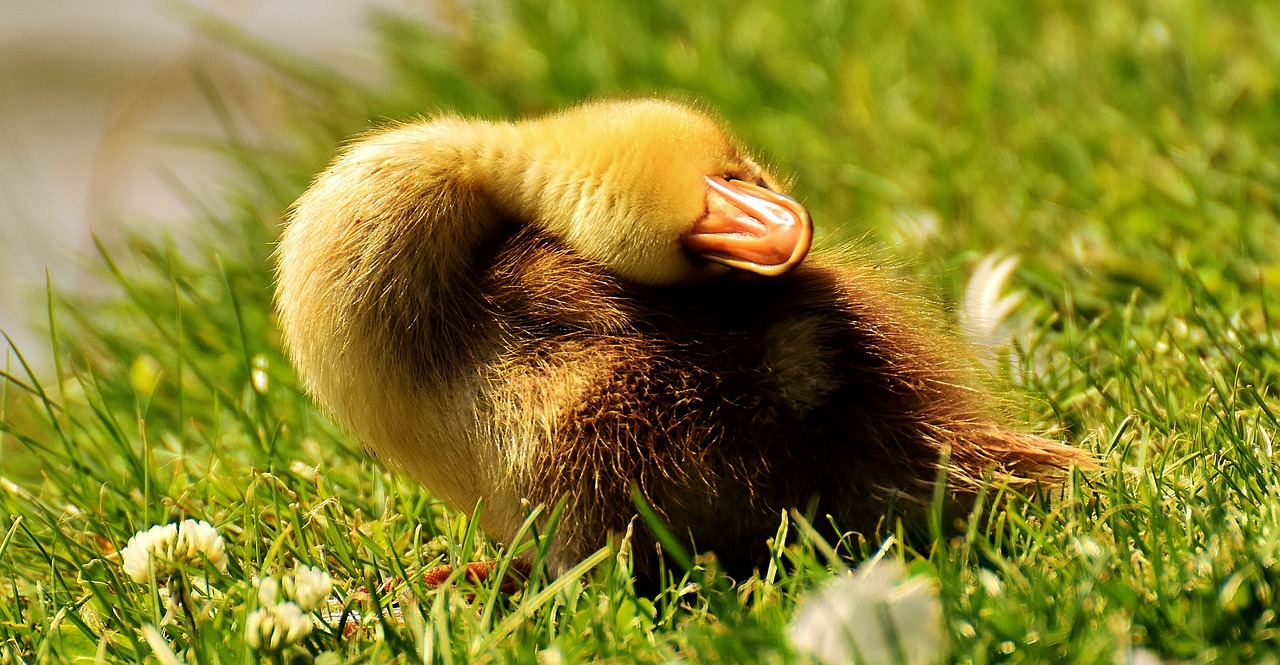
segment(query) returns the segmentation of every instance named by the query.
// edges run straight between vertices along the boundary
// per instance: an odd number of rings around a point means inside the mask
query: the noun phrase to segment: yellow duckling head
[[[522,149],[509,155],[522,163],[506,167],[497,194],[515,214],[563,239],[584,257],[601,263],[618,276],[643,284],[664,285],[697,280],[725,272],[724,266],[769,276],[782,274],[801,263],[809,248],[813,227],[803,206],[778,191],[777,181],[746,155],[717,122],[692,108],[662,100],[593,103],[559,114],[515,125]]]

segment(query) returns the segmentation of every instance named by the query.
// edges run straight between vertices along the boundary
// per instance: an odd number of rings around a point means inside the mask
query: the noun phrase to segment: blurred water
[[[174,141],[176,134],[218,134],[220,128],[195,82],[194,70],[208,75],[231,106],[237,121],[252,133],[270,132],[276,117],[262,101],[268,74],[254,63],[205,38],[181,22],[171,3],[148,0],[60,0],[53,2],[0,1],[0,328],[9,334],[23,352],[44,367],[45,343],[38,337],[47,272],[56,289],[94,289],[83,267],[92,259],[94,234],[109,238],[120,223],[156,225],[157,231],[189,217],[183,197],[175,193],[174,181],[203,199],[216,192],[225,175],[217,159]],[[425,12],[428,0],[212,0],[192,3],[292,51],[365,80],[378,75],[365,18],[373,7],[404,12]]]

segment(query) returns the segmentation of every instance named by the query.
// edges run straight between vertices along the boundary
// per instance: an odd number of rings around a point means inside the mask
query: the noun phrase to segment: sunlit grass
[[[102,252],[102,274],[117,295],[89,303],[51,298],[49,348],[57,373],[39,376],[13,355],[0,384],[0,662],[182,658],[189,662],[257,662],[244,632],[264,578],[313,564],[333,576],[334,601],[311,633],[278,656],[405,662],[796,661],[786,635],[798,601],[835,571],[878,552],[937,582],[953,662],[1123,662],[1136,646],[1169,661],[1273,662],[1280,657],[1280,490],[1272,441],[1280,433],[1275,289],[1280,288],[1280,75],[1280,8],[1269,2],[951,3],[588,2],[515,0],[499,5],[438,3],[437,31],[418,19],[377,18],[392,85],[366,91],[193,13],[192,21],[278,67],[292,120],[288,131],[263,146],[232,134],[218,148],[242,168],[245,185],[225,202],[228,215],[195,214],[193,237],[174,244],[145,235]],[[956,530],[903,538],[895,525],[830,546],[811,537],[802,518],[782,522],[769,567],[734,587],[705,559],[692,572],[675,569],[657,594],[638,593],[629,582],[626,552],[600,551],[571,574],[553,580],[539,573],[514,597],[493,593],[500,580],[433,588],[421,582],[424,569],[484,557],[508,567],[511,558],[476,534],[472,516],[449,513],[425,492],[370,460],[302,396],[280,347],[270,308],[272,242],[283,211],[344,137],[381,121],[448,110],[499,118],[537,113],[591,97],[644,93],[704,102],[792,181],[830,243],[855,243],[914,277],[942,304],[958,303],[969,276],[986,256],[1019,257],[1010,284],[1022,292],[993,381],[1012,396],[1015,422],[1097,452],[1102,469],[1072,474],[1063,490],[1018,498],[993,485],[979,510]],[[172,586],[129,579],[117,554],[137,531],[187,518],[209,521],[226,541],[228,568],[186,567],[191,603],[172,609]],[[545,546],[533,529],[522,547]]]

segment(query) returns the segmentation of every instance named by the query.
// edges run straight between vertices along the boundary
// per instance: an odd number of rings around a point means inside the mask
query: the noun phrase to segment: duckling
[[[625,530],[634,516],[633,485],[679,535],[716,554],[727,570],[750,571],[784,510],[812,506],[846,529],[873,531],[892,501],[899,513],[921,512],[945,458],[952,493],[960,504],[986,473],[1032,483],[1084,459],[1076,449],[1002,427],[963,361],[964,351],[878,270],[809,249],[813,226],[805,209],[707,113],[667,100],[594,102],[544,117],[509,124],[449,116],[377,130],[348,146],[295,203],[279,244],[277,306],[286,344],[307,391],[340,426],[456,509],[471,510],[483,499],[481,527],[508,544],[532,505],[566,503],[548,558],[552,570],[565,570]],[[654,564],[637,546],[637,569]]]

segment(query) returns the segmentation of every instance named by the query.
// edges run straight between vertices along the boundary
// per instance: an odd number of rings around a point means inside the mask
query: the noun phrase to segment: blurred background
[[[153,0],[61,0],[57,2],[5,2],[0,16],[0,325],[34,361],[40,358],[37,332],[47,272],[58,289],[92,290],[97,279],[85,267],[94,259],[93,236],[110,240],[122,219],[142,230],[154,225],[157,234],[173,223],[193,219],[193,206],[211,204],[231,174],[229,162],[201,146],[226,135],[229,123],[252,139],[275,132],[283,117],[272,94],[273,75],[260,63],[194,29],[192,19],[206,11],[301,57],[319,62],[358,81],[378,84],[381,75],[367,17],[374,9],[425,15],[426,0],[207,0],[189,5]]]
[[[541,113],[591,98],[652,94],[702,102],[793,185],[792,191],[813,213],[822,242],[857,245],[913,272],[941,303],[955,303],[982,262],[1017,256],[1015,282],[1035,297],[1024,300],[1033,320],[1053,315],[1088,322],[1133,300],[1179,304],[1187,271],[1218,297],[1233,299],[1280,285],[1280,76],[1280,5],[1270,2],[1156,1],[1007,3],[1002,0],[784,3],[752,0],[597,2],[593,0],[205,0],[199,3],[67,0],[56,3],[8,3],[0,20],[0,324],[35,354],[46,346],[22,322],[40,316],[46,267],[57,287],[85,292],[106,281],[91,240],[129,226],[142,256],[166,262],[161,235],[175,219],[223,232],[175,235],[245,269],[255,297],[270,300],[269,252],[282,211],[346,136],[378,123],[448,110],[469,115],[508,118]]]

